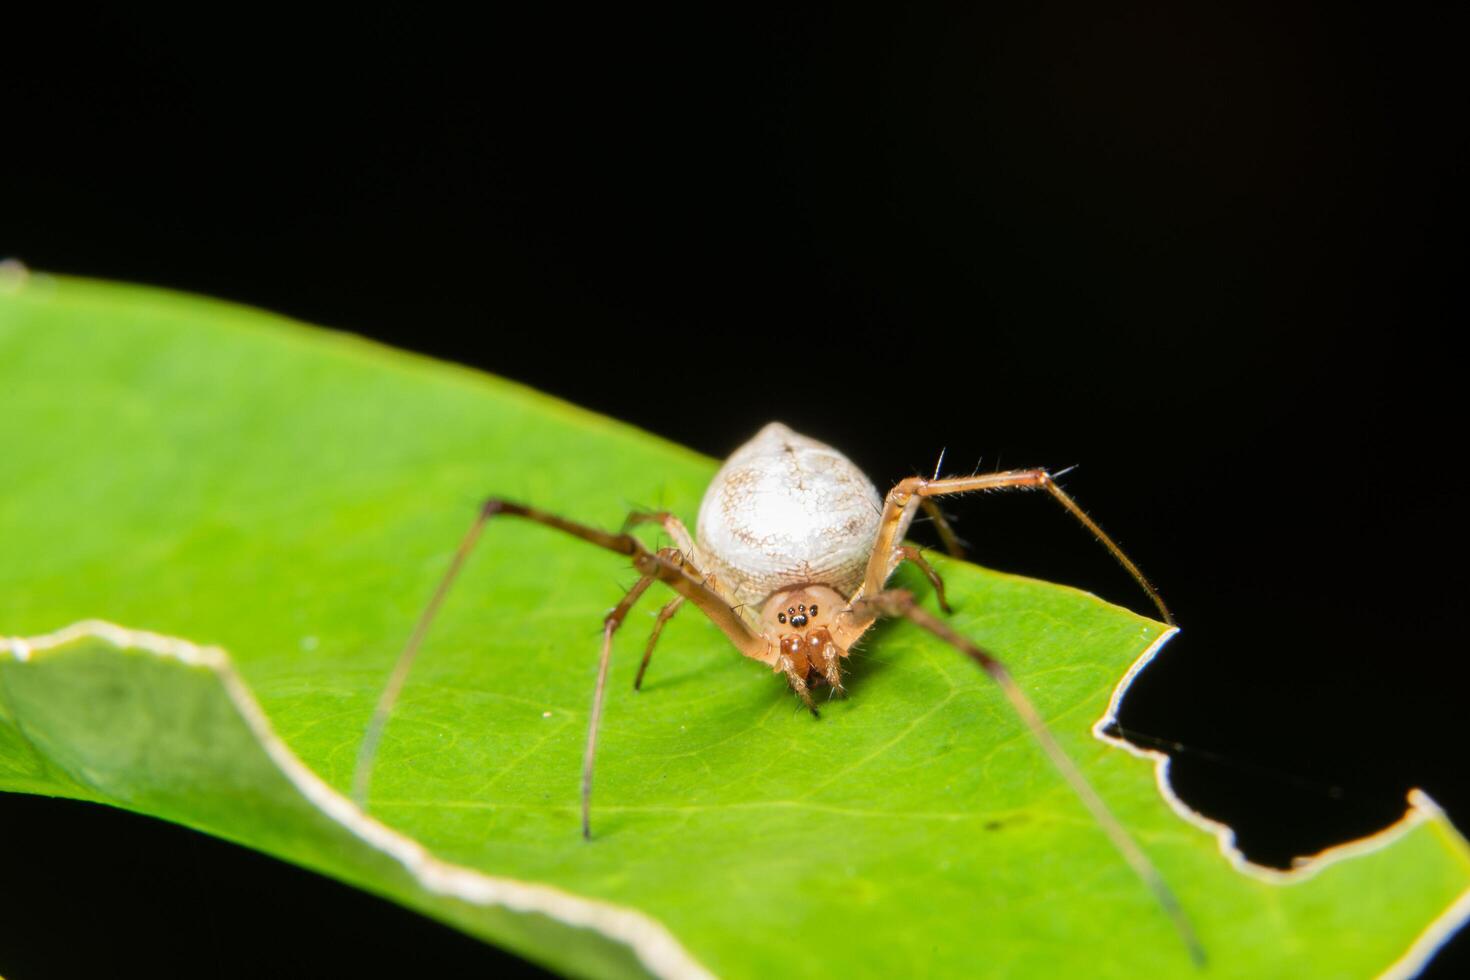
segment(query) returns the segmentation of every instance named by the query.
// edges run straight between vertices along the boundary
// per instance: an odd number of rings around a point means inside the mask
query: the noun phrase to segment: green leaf
[[[19,638],[0,650],[0,788],[106,802],[190,825],[352,882],[569,973],[698,975],[1195,975],[1179,937],[984,676],[955,652],[903,623],[883,626],[854,658],[849,694],[813,721],[777,677],[738,655],[692,610],[670,624],[641,694],[630,683],[657,597],[633,616],[617,642],[599,760],[593,843],[578,836],[577,783],[601,617],[633,577],[624,560],[539,527],[508,519],[492,524],[430,638],[382,744],[367,817],[344,799],[358,743],[388,669],[480,499],[494,492],[610,528],[634,505],[666,507],[691,518],[714,462],[509,383],[227,305],[158,291],[12,273],[0,283],[0,450],[6,485],[0,504],[0,633]],[[1070,752],[1177,891],[1209,954],[1209,976],[1362,976],[1412,968],[1466,914],[1470,851],[1427,799],[1393,830],[1286,877],[1238,867],[1211,829],[1160,794],[1157,765],[1091,734],[1124,674],[1163,643],[1162,626],[1071,589],[938,561],[955,603],[954,626],[1003,656]],[[101,626],[63,626],[100,619],[158,636]]]

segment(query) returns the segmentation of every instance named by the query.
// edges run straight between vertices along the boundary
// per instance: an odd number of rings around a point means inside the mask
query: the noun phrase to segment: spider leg
[[[826,663],[823,672],[831,691],[831,696],[835,696],[840,693],[845,694],[846,690],[842,683],[840,663],[841,656],[835,648],[830,648],[823,653],[826,657]]]
[[[963,545],[937,503],[932,498],[924,497],[921,501],[921,506],[935,527],[947,552],[951,557],[964,558],[966,553]]]
[[[581,786],[581,826],[584,839],[590,840],[590,808],[597,738],[603,706],[613,635],[622,624],[630,610],[655,579],[654,575],[644,574],[604,619],[602,640],[597,678],[589,721],[588,733],[584,756]]]
[[[870,557],[863,584],[854,598],[878,593],[903,557],[897,548],[911,525],[918,508],[933,497],[984,490],[1044,489],[1106,548],[1147,594],[1167,624],[1173,625],[1175,620],[1159,593],[1139,568],[1085,511],[1059,487],[1050,473],[1044,468],[1006,471],[972,476],[935,479],[912,477],[900,481],[889,493],[886,499],[875,549]]]
[[[781,655],[777,661],[777,667],[785,673],[791,686],[814,716],[820,717],[820,714],[811,696],[809,689],[802,671],[797,670],[790,657]]]
[[[945,614],[952,614],[952,610],[948,603],[943,582],[939,575],[922,555],[918,548],[908,545],[902,545],[898,549],[903,560],[907,560],[917,566],[926,576],[934,589],[938,605]]]
[[[634,685],[635,690],[641,690],[641,684],[648,666],[655,646],[666,623],[674,616],[685,601],[684,596],[677,595],[660,610],[651,632],[635,678]]]
[[[666,624],[682,606],[685,600],[684,595],[677,595],[660,610],[648,640],[634,683],[635,690],[641,690],[641,684],[650,661],[654,649]],[[714,575],[705,573],[701,581],[723,601],[733,609],[733,606]],[[686,539],[688,531],[683,531],[682,525],[676,518],[672,519]],[[679,552],[672,549],[665,549],[687,557],[689,552]],[[684,558],[691,568],[695,567],[690,558]]]
[[[764,640],[750,629],[728,602],[705,582],[683,554],[669,548],[657,554],[650,552],[639,540],[626,533],[613,534],[551,513],[498,498],[489,498],[482,504],[472,525],[461,540],[450,563],[430,597],[392,671],[369,722],[360,747],[353,780],[353,799],[361,806],[365,805],[369,788],[373,760],[387,722],[428,631],[488,521],[498,515],[513,516],[554,528],[606,549],[630,557],[641,575],[663,582],[702,610],[744,655],[771,665],[776,661]]]
[[[635,557],[635,564],[643,574],[618,604],[605,618],[597,679],[584,756],[581,790],[581,826],[584,839],[591,840],[590,809],[597,739],[604,702],[613,635],[622,624],[632,607],[655,580],[662,580],[678,589],[681,584],[698,583],[686,569],[687,559],[677,548],[665,548],[651,555],[645,551]],[[682,590],[662,609],[645,651],[635,683],[636,690],[663,625],[683,603],[688,595]],[[701,603],[695,593],[696,605]],[[670,578],[679,574],[685,578]]]
[[[1161,874],[1055,739],[1049,727],[1001,661],[916,604],[911,594],[903,590],[889,590],[853,600],[852,609],[858,622],[870,622],[879,615],[902,616],[954,647],[972,659],[995,681],[1054,766],[1091,813],[1112,844],[1159,903],[1187,947],[1196,965],[1203,965],[1205,958],[1203,948],[1186,914]]]
[[[694,554],[694,542],[683,522],[676,516],[668,512],[652,512],[634,511],[629,513],[622,527],[623,534],[630,531],[637,525],[648,523],[659,524],[670,536],[678,549],[688,556]]]

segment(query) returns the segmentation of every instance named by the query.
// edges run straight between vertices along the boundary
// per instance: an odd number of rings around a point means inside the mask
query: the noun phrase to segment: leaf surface
[[[1169,923],[982,674],[951,650],[903,623],[882,626],[853,657],[849,694],[812,720],[775,676],[737,654],[691,609],[667,629],[641,694],[630,685],[659,597],[655,589],[617,640],[599,756],[593,844],[579,838],[576,790],[601,617],[635,576],[623,559],[538,527],[506,519],[490,526],[428,642],[383,740],[367,816],[343,799],[363,729],[390,666],[481,498],[498,494],[611,528],[634,506],[668,508],[691,521],[714,461],[507,382],[230,305],[151,290],[36,275],[0,287],[0,451],[7,486],[0,504],[0,634],[18,638],[0,652],[0,788],[107,802],[189,825],[348,880],[571,974],[868,975],[1197,975]],[[1075,590],[936,559],[956,605],[955,626],[1002,656],[1080,765],[1164,873],[1202,937],[1210,976],[1367,976],[1411,966],[1455,920],[1470,878],[1465,844],[1427,800],[1392,831],[1288,878],[1235,868],[1210,830],[1183,818],[1158,790],[1155,764],[1092,735],[1123,675],[1161,644],[1163,626]],[[100,627],[60,628],[101,619],[160,636]]]

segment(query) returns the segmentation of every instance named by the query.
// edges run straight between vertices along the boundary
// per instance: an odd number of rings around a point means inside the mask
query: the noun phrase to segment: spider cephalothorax
[[[784,672],[795,686],[798,679],[810,686],[829,686],[841,690],[840,661],[848,652],[834,641],[832,629],[836,624],[837,614],[847,606],[843,597],[829,586],[807,585],[774,593],[762,605],[762,633],[775,649],[774,668]]]

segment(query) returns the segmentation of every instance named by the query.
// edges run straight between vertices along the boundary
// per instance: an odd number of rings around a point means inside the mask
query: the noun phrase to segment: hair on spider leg
[[[943,462],[947,447],[942,447],[939,453],[933,472],[933,479],[939,479],[942,470]]]

